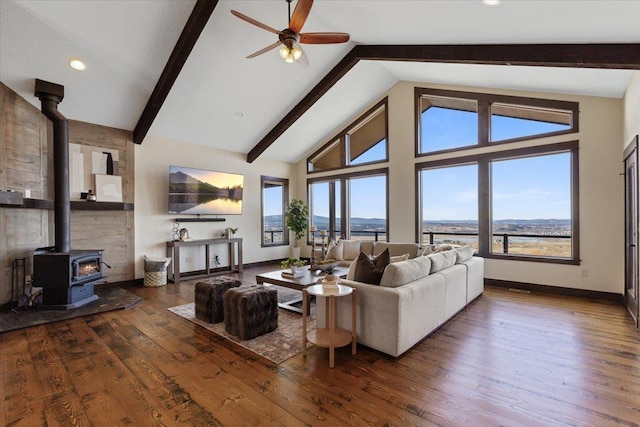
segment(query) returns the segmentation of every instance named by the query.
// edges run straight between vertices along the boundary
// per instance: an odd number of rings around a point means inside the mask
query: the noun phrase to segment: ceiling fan
[[[348,41],[350,37],[349,33],[330,32],[300,33],[313,4],[313,0],[298,0],[292,15],[291,12],[291,4],[292,0],[286,0],[288,4],[288,10],[289,26],[283,30],[279,31],[267,25],[241,13],[235,10],[230,10],[233,15],[247,22],[265,30],[278,35],[278,41],[246,57],[247,58],[254,58],[275,48],[281,45],[280,54],[287,63],[292,63],[297,61],[302,67],[307,67],[309,64],[308,58],[300,44],[324,44],[343,43]]]

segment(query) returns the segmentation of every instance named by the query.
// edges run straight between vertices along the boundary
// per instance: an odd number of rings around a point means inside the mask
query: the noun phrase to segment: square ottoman
[[[223,276],[202,281],[197,282],[195,286],[195,310],[196,318],[211,323],[217,323],[224,320],[223,295],[229,289],[240,286],[241,282],[230,277]]]
[[[261,285],[251,285],[248,286],[230,289],[223,295],[223,301],[225,314],[225,329],[227,333],[234,335],[243,340],[248,340],[272,331],[276,329],[278,325],[278,309],[277,292],[275,289]]]

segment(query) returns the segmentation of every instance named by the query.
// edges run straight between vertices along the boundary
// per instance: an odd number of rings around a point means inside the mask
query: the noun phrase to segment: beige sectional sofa
[[[410,259],[389,264],[384,271],[380,285],[374,285],[353,281],[353,267],[343,284],[357,289],[357,342],[361,344],[395,357],[403,354],[455,315],[484,291],[484,262],[482,258],[473,256],[473,249],[469,247],[459,248],[423,256],[415,243],[415,251]],[[338,327],[350,329],[351,315],[351,298],[338,298],[336,312]],[[396,250],[411,248],[414,244],[376,242],[373,246],[371,254],[378,254],[388,247],[393,254],[400,255],[407,252],[398,253]],[[325,298],[317,298],[317,323],[321,327],[326,324]]]

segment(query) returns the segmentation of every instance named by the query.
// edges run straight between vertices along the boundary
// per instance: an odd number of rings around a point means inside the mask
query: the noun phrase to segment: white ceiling
[[[503,0],[498,7],[485,6],[480,0],[436,1],[316,0],[302,32],[331,31],[350,32],[351,42],[339,45],[303,45],[312,65],[306,69],[284,62],[275,50],[250,60],[243,57],[276,41],[276,36],[231,16],[232,8],[278,29],[287,27],[287,10],[285,0],[220,1],[204,30],[148,134],[245,153],[252,149],[356,44],[585,43],[640,42],[640,1],[555,0],[549,1]],[[59,109],[69,118],[133,131],[196,0],[21,1],[0,0],[0,80],[33,104],[40,106],[33,94],[34,77],[65,85],[66,96]],[[406,80],[433,83],[578,94],[622,98],[631,78],[631,71],[611,70],[361,61],[261,156],[297,162],[316,144],[325,140],[397,81]],[[76,72],[66,65],[72,57],[82,58],[89,66],[85,72]]]

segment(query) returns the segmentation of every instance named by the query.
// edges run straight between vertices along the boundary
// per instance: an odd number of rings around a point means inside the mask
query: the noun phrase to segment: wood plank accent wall
[[[22,192],[26,189],[31,190],[31,198],[51,200],[53,196],[53,180],[52,125],[38,109],[0,82],[0,190],[11,189]],[[113,268],[103,270],[108,282],[114,282],[134,279],[134,211],[92,211],[78,210],[71,213],[71,249],[104,249],[104,261]],[[51,209],[0,208],[0,306],[11,301],[11,264],[14,259],[26,257],[27,274],[32,274],[32,253],[35,248],[53,245],[54,215]],[[132,132],[77,121],[69,120],[70,143],[119,150],[119,173],[122,177],[123,187],[123,202],[134,203],[134,146],[132,140]],[[64,100],[59,107],[64,115]]]

